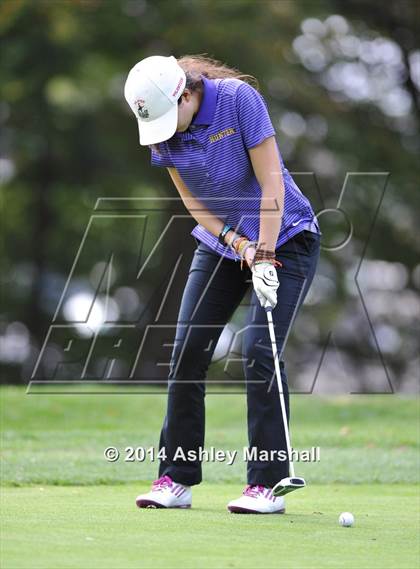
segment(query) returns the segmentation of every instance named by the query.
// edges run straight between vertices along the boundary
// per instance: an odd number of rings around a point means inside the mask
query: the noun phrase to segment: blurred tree
[[[27,381],[47,331],[97,199],[103,197],[121,198],[177,196],[164,169],[150,168],[150,150],[139,147],[136,123],[121,93],[126,75],[133,63],[152,54],[206,53],[257,77],[278,134],[278,143],[291,172],[314,171],[315,178],[296,174],[295,179],[317,208],[335,207],[346,172],[390,172],[386,194],[368,250],[369,258],[386,261],[382,268],[400,275],[401,285],[382,290],[367,286],[368,304],[375,305],[375,321],[383,332],[379,344],[386,349],[386,359],[397,381],[403,382],[412,375],[415,342],[410,331],[415,306],[414,289],[419,279],[417,227],[419,155],[419,38],[418,3],[410,0],[390,3],[328,0],[310,1],[213,1],[185,0],[57,1],[5,0],[0,6],[0,30],[2,46],[0,120],[2,124],[1,155],[2,228],[6,252],[0,334],[6,340],[0,358],[5,366],[4,381]],[[347,255],[324,251],[316,302],[308,315],[314,325],[314,356],[337,318],[352,324],[348,333],[341,336],[339,348],[357,366],[371,364],[376,352],[365,335],[354,335],[362,320],[351,321],[350,316],[361,304],[349,283],[369,232],[367,211],[375,207],[378,191],[364,179],[351,187],[362,238],[354,240]],[[139,240],[139,228],[127,223],[124,233],[111,218],[96,242],[86,241],[78,287],[94,292],[94,268],[112,247],[119,247],[119,282],[129,282]],[[301,339],[292,337],[290,349],[297,356]],[[325,237],[342,230],[324,223]],[[160,220],[153,221],[148,236],[164,221],[164,211]],[[386,311],[391,302],[400,306],[400,312]],[[128,202],[121,202],[122,212],[134,211]],[[165,258],[175,255],[175,241]],[[169,299],[176,314],[177,298]]]

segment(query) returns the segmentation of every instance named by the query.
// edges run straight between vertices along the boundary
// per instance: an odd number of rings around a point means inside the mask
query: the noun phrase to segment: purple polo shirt
[[[212,213],[233,227],[237,233],[243,234],[252,240],[258,240],[260,220],[260,207],[262,192],[254,172],[247,150],[259,144],[276,133],[271,121],[263,96],[249,84],[236,78],[209,79],[203,76],[204,92],[199,110],[186,132],[177,132],[168,140],[159,144],[160,155],[151,150],[151,165],[176,168],[190,192]],[[320,232],[310,201],[303,195],[285,166],[277,145],[281,164],[285,189],[284,211],[276,248],[304,229]],[[225,258],[239,260],[239,256],[234,253],[230,247],[221,245],[216,236],[199,224],[190,233]],[[274,211],[267,211],[267,215],[275,215]]]

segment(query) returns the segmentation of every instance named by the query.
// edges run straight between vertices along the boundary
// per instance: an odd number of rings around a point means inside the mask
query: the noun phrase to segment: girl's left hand
[[[277,290],[279,286],[279,282],[276,268],[271,262],[259,262],[251,268],[252,274],[252,279],[255,292],[262,307],[266,309],[269,305],[273,309],[277,303]]]

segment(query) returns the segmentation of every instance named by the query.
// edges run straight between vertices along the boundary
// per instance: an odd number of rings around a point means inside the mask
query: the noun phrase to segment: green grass
[[[25,395],[23,390],[18,388],[4,388],[1,392],[3,428],[2,448],[3,452],[2,477],[3,484],[10,485],[45,484],[71,485],[124,483],[150,479],[156,475],[157,464],[149,461],[133,463],[124,462],[108,463],[103,459],[103,450],[112,444],[122,451],[128,446],[157,446],[160,430],[166,407],[166,394],[94,395]],[[417,399],[403,398],[395,395],[347,396],[329,399],[306,395],[294,395],[292,403],[292,420],[291,424],[293,444],[296,449],[307,449],[318,445],[322,451],[320,463],[300,463],[298,470],[312,483],[329,484],[333,482],[354,483],[394,483],[398,481],[413,483],[418,482],[419,458],[419,403]],[[206,446],[229,450],[240,449],[247,445],[245,395],[228,393],[221,395],[214,394],[206,396]],[[227,481],[239,483],[245,481],[246,465],[237,459],[232,466],[222,463],[204,463],[203,468],[205,480],[210,482]]]
[[[119,568],[253,568],[257,567],[276,568],[409,568],[419,567],[417,549],[419,526],[415,523],[418,506],[416,489],[411,486],[371,485],[355,485],[313,486],[288,498],[290,512],[283,516],[245,516],[229,514],[226,510],[227,501],[240,494],[241,485],[204,483],[194,489],[193,508],[189,511],[137,510],[134,504],[135,493],[148,489],[145,484],[117,486],[53,487],[3,488],[3,510],[4,522],[2,554],[2,568],[79,568],[84,567]],[[336,520],[342,510],[351,510],[355,515],[355,525],[351,528],[341,528]]]
[[[103,448],[113,444],[123,453],[126,446],[156,446],[166,405],[164,394],[28,395],[20,388],[1,388],[2,424],[2,522],[0,564],[2,568],[48,568],[111,567],[121,569],[136,567],[189,567],[218,568],[243,567],[368,568],[419,567],[419,399],[396,396],[347,396],[331,398],[295,395],[292,404],[293,447],[300,449],[321,446],[320,463],[297,463],[297,473],[307,478],[308,488],[287,497],[287,514],[283,516],[240,516],[227,513],[226,502],[240,495],[246,480],[246,464],[238,458],[232,466],[222,463],[203,463],[204,482],[193,489],[193,508],[189,511],[138,510],[134,503],[135,495],[149,488],[149,483],[157,476],[157,462],[105,462]],[[208,394],[207,399],[206,446],[232,450],[247,447],[245,396],[226,392],[222,395]],[[351,511],[357,519],[354,528],[341,528],[337,521],[341,511]]]

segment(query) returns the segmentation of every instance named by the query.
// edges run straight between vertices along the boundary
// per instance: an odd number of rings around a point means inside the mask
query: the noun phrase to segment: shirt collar
[[[216,83],[212,80],[207,78],[203,75],[201,75],[203,83],[203,95],[199,109],[191,124],[198,125],[209,125],[212,123],[216,107],[217,95],[217,87]]]
[[[203,83],[203,96],[198,111],[187,130],[183,132],[176,132],[174,137],[184,141],[193,140],[194,137],[191,131],[191,125],[193,129],[199,125],[210,125],[213,120],[215,112],[217,99],[217,93],[218,89],[216,81],[209,79],[202,75],[201,76]]]

